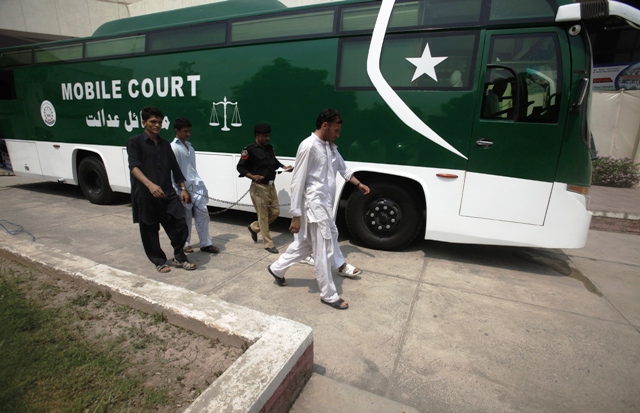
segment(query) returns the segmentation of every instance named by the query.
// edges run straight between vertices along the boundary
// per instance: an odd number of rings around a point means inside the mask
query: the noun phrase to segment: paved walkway
[[[221,254],[190,253],[199,268],[192,272],[174,269],[168,274],[158,274],[144,256],[127,199],[110,206],[91,205],[71,186],[37,182],[9,176],[0,178],[0,218],[22,225],[36,237],[35,244],[60,250],[60,261],[87,260],[194,292],[205,299],[221,301],[297,321],[314,329],[314,376],[292,409],[294,413],[327,412],[515,412],[532,413],[558,411],[577,413],[609,411],[640,412],[640,303],[640,236],[591,230],[585,248],[570,250],[484,246],[422,241],[398,252],[369,250],[341,238],[341,247],[348,260],[366,272],[357,279],[334,278],[339,291],[350,303],[349,311],[336,311],[321,304],[311,267],[297,264],[287,274],[288,287],[277,288],[265,268],[277,258],[250,240],[245,228],[254,215],[236,211],[215,216],[210,228],[213,241],[221,250]],[[640,192],[594,187],[591,207],[615,209],[618,195]],[[273,223],[273,239],[281,252],[292,240],[286,218]],[[4,242],[32,239],[25,233],[4,237]],[[162,232],[162,246],[170,245]]]
[[[591,225],[591,229],[611,232],[628,233],[640,235],[640,187],[632,188],[617,188],[598,186],[592,186],[590,189],[590,196],[589,209],[593,215]]]
[[[640,187],[632,188],[616,188],[600,186],[592,186],[590,189],[590,194],[589,211],[596,211],[620,212],[640,214]]]

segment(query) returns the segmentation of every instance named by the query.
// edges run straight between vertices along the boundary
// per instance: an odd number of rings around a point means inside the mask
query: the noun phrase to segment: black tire
[[[376,249],[387,250],[398,250],[410,244],[417,236],[422,225],[422,215],[417,203],[407,190],[398,185],[387,182],[369,183],[370,193],[366,196],[357,190],[353,191],[348,201],[346,209],[346,222],[351,234],[362,242],[364,246]]]
[[[79,184],[85,197],[92,203],[104,205],[108,204],[112,201],[114,194],[110,187],[108,177],[104,166],[100,158],[91,156],[82,159],[78,168],[78,176]]]

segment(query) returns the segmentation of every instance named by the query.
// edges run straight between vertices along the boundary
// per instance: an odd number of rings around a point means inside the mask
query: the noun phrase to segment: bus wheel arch
[[[110,203],[114,197],[114,193],[110,186],[108,176],[102,158],[97,154],[87,151],[78,151],[76,158],[78,183],[84,195],[91,203],[105,205]]]
[[[414,241],[424,226],[426,208],[423,187],[417,182],[406,178],[392,177],[381,174],[359,172],[356,177],[369,186],[371,193],[365,196],[358,190],[352,191],[348,198],[345,216],[350,233],[367,247],[384,250],[397,250],[405,247]]]

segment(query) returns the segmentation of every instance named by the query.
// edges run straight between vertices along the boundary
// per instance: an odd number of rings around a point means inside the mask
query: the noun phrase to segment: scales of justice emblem
[[[241,120],[237,102],[232,102],[227,100],[226,95],[223,100],[219,102],[213,102],[209,125],[213,127],[216,127],[220,125],[220,121],[217,113],[216,106],[221,105],[223,106],[223,115],[224,123],[221,129],[223,131],[230,131],[230,129],[227,125],[227,106],[232,105],[235,107],[232,116],[230,124],[233,127],[239,127],[243,125]]]

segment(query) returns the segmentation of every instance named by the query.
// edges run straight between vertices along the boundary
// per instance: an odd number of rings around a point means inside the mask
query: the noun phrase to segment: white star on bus
[[[409,62],[416,66],[415,72],[411,81],[415,80],[424,74],[426,74],[430,77],[437,82],[438,81],[435,69],[434,67],[449,57],[432,57],[428,43],[427,43],[423,52],[422,56],[418,58],[406,58]]]

